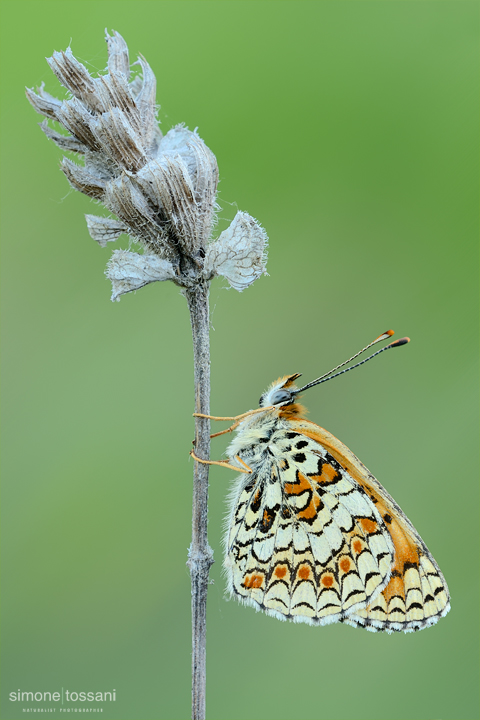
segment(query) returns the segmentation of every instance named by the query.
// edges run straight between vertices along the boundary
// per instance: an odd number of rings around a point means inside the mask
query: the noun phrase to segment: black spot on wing
[[[352,597],[356,595],[359,595],[364,594],[364,590],[354,589],[346,596],[344,603],[345,602]]]
[[[308,446],[308,442],[304,440],[299,440],[295,445],[296,448],[298,449],[302,449]]]
[[[278,511],[281,505],[277,504],[271,508],[265,508],[264,513],[259,526],[260,532],[265,533],[269,531],[272,526],[275,520]]]
[[[343,470],[342,466],[340,465],[336,459],[327,452],[325,456],[325,461],[332,466],[335,470],[339,471]]]
[[[408,612],[413,609],[418,609],[423,610],[423,606],[419,603],[418,602],[414,602],[407,606],[407,612]]]
[[[315,612],[315,608],[307,602],[303,601],[294,605],[295,610],[296,609],[302,607],[306,607],[313,612]],[[328,607],[328,606],[329,605],[325,606]]]
[[[326,605],[322,606],[322,610],[324,610],[330,607],[333,607],[338,608],[338,605],[334,603],[327,603]],[[297,607],[296,605],[295,607]]]
[[[367,573],[364,580],[364,584],[366,584],[371,578],[376,576],[380,577],[380,573],[375,571],[370,571],[372,572]]]
[[[263,495],[264,488],[263,484],[260,484],[251,501],[250,506],[253,512],[257,512],[260,508]]]
[[[303,453],[297,453],[292,456],[292,457],[294,461],[298,463],[302,463],[305,462],[306,458],[306,455]]]

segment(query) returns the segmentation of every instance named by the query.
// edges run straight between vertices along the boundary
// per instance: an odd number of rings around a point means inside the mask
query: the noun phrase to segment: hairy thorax
[[[288,440],[286,433],[288,429],[288,424],[277,409],[261,415],[248,418],[241,423],[237,430],[236,436],[232,441],[227,449],[228,456],[233,459],[238,455],[255,473],[261,469],[262,474],[269,473],[271,465],[277,461],[277,457],[285,451]]]

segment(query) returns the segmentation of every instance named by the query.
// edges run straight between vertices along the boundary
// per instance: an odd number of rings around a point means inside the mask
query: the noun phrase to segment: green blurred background
[[[255,407],[267,383],[284,373],[302,372],[306,382],[333,367],[389,327],[413,339],[409,346],[307,395],[310,418],[341,438],[385,485],[417,527],[442,568],[451,589],[453,611],[435,627],[414,635],[377,635],[343,626],[317,628],[280,622],[223,599],[221,532],[230,471],[211,469],[209,537],[215,553],[208,612],[208,716],[210,720],[477,718],[478,638],[476,408],[478,121],[478,2],[407,2],[27,1],[2,2],[3,206],[3,719],[25,718],[21,705],[7,700],[11,690],[117,690],[117,703],[104,704],[104,719],[149,720],[190,717],[190,586],[185,560],[191,532],[192,463],[188,455],[193,435],[192,348],[186,304],[175,285],[154,284],[113,304],[103,271],[110,253],[89,238],[82,213],[101,211],[70,188],[58,168],[61,152],[43,136],[22,90],[44,82],[53,95],[63,93],[43,58],[71,43],[74,53],[93,73],[106,67],[105,27],[123,33],[133,57],[142,52],[157,75],[162,130],[182,121],[199,132],[218,157],[222,229],[240,208],[259,219],[270,235],[269,274],[242,294],[224,290],[221,278],[212,283],[212,412],[230,415]],[[212,454],[219,459],[228,442],[219,438]]]

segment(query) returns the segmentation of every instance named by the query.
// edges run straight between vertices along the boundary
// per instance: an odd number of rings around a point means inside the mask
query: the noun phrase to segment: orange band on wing
[[[334,444],[335,440],[340,446],[341,442],[329,434],[316,432],[311,427],[312,423],[301,421],[295,424],[295,430],[317,442],[327,450],[365,491],[375,505],[382,517],[389,532],[395,547],[394,565],[392,569],[403,575],[405,568],[405,563],[409,564],[418,565],[420,559],[415,541],[396,519],[396,512],[378,492],[376,488],[368,481],[368,476],[361,469]],[[389,591],[391,585],[395,585],[395,578],[392,578],[385,592]]]
[[[297,482],[293,483],[286,483],[284,487],[287,495],[299,495],[304,492],[312,489],[311,483],[309,481],[302,473],[298,472],[297,475]]]

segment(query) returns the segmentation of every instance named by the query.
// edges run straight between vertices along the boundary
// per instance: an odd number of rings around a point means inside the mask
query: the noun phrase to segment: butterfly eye
[[[269,399],[271,404],[275,405],[292,399],[292,395],[288,390],[280,389],[274,392],[273,392]]]

